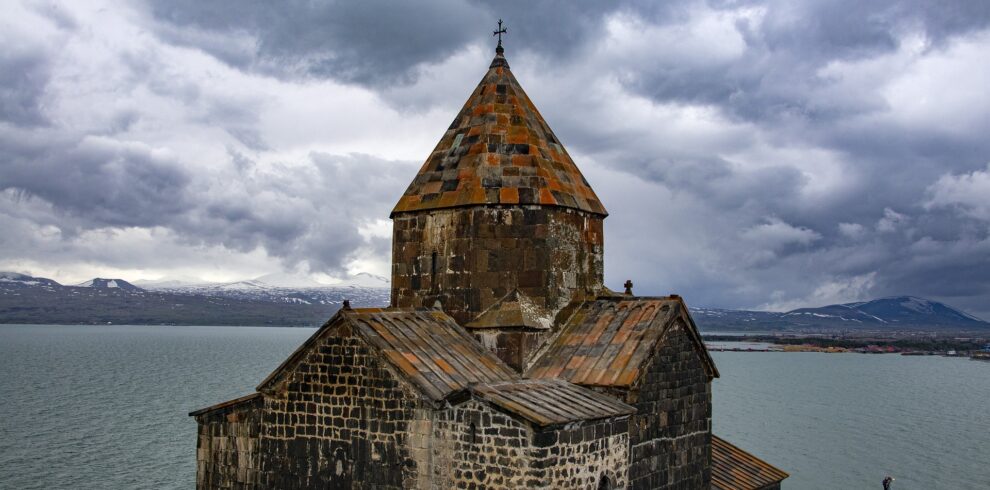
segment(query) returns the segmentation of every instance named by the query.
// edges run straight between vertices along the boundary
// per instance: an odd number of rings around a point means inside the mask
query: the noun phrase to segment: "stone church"
[[[712,434],[711,380],[719,374],[681,297],[634,297],[629,281],[622,295],[603,285],[603,221],[609,214],[560,142],[512,74],[500,43],[489,69],[390,214],[393,222],[391,305],[386,308],[352,308],[347,304],[256,387],[258,392],[190,413],[198,423],[197,487],[203,489],[254,488],[411,488],[776,489],[788,475]]]

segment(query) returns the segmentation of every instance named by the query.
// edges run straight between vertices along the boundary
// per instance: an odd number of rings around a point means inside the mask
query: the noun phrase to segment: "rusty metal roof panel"
[[[478,397],[502,409],[525,419],[541,427],[571,423],[572,422],[625,416],[635,413],[636,409],[611,397],[565,381],[556,379],[547,379],[541,380],[526,379],[509,382],[482,384],[470,386],[470,391]]]
[[[527,204],[568,207],[604,216],[607,212],[583,175],[511,72],[502,54],[498,54],[489,69],[392,211],[393,216],[397,213],[472,205]]]
[[[639,376],[642,365],[652,355],[653,349],[674,319],[681,315],[684,307],[678,297],[649,298],[626,296],[602,297],[583,304],[567,322],[549,347],[541,353],[527,373],[527,377],[538,378],[560,378],[575,383],[589,386],[626,387],[631,386]],[[700,345],[703,355],[708,359],[704,346]]]
[[[775,467],[718,437],[712,435],[712,488],[718,490],[760,490],[776,484],[789,477],[787,473]]]
[[[397,310],[361,310],[344,311],[343,316],[400,371],[428,397],[435,400],[441,399],[451,392],[463,389],[472,383],[488,383],[518,379],[518,375],[482,346],[451,318],[442,312],[433,310]]]

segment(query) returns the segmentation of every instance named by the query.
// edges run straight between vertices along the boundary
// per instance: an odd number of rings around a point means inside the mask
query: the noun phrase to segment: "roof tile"
[[[540,356],[528,371],[526,376],[536,378],[561,378],[577,384],[592,386],[630,386],[640,373],[640,366],[651,354],[654,347],[666,331],[668,326],[682,311],[680,300],[675,298],[649,298],[618,296],[601,298],[583,304],[564,325],[560,334]],[[713,363],[706,359],[711,365],[713,375],[718,376]]]
[[[383,356],[429,399],[438,400],[473,383],[489,383],[519,379],[518,375],[482,346],[463,328],[442,311],[424,310],[367,308],[363,309],[340,310],[336,316],[315,334],[259,385],[258,390],[263,391],[272,383],[277,383],[282,377],[282,373],[290,370],[319,339],[326,335],[332,335],[335,328],[342,325],[350,326],[370,344],[382,352]]]
[[[498,54],[484,77],[465,104],[392,211],[396,213],[461,206],[491,204],[535,204],[574,208],[604,216],[608,213],[573,161],[511,72],[502,54]],[[506,176],[539,175],[541,179],[494,180],[483,170],[492,166],[501,168]],[[534,168],[528,173],[517,173],[522,168]],[[447,195],[454,189],[460,190],[457,194]],[[498,192],[484,192],[486,187]]]
[[[515,414],[540,426],[560,425],[572,422],[624,416],[635,413],[636,409],[611,397],[565,381],[554,379],[537,380],[526,379],[516,381],[474,385],[468,390],[478,397],[508,412]]]
[[[712,488],[716,490],[759,490],[778,483],[787,478],[788,474],[718,437],[712,435]]]

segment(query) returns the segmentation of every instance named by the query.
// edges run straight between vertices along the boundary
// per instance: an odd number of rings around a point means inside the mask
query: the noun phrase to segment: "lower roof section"
[[[226,409],[230,409],[238,407],[243,404],[256,400],[258,400],[262,397],[261,393],[256,392],[251,394],[223,402],[191,412],[187,415],[194,417]]]
[[[536,380],[530,378],[507,382],[473,385],[466,391],[504,411],[529,421],[540,427],[566,424],[575,422],[627,416],[637,412],[635,408],[613,398],[565,381],[556,379]]]
[[[464,389],[473,383],[491,383],[518,379],[518,375],[476,340],[443,311],[390,308],[369,308],[359,309],[343,308],[258,386],[257,390],[266,393],[273,392],[275,386],[285,383],[292,373],[311,351],[317,349],[323,338],[338,334],[339,329],[346,328],[363,338],[388,363],[427,398],[437,402],[452,392]]]
[[[641,373],[644,365],[654,352],[657,344],[672,325],[681,320],[711,378],[717,377],[718,373],[680,297],[641,297],[621,296],[603,297],[583,303],[567,321],[560,333],[539,356],[525,375],[534,378],[558,378],[586,386],[627,388],[633,384]]]
[[[771,465],[721,438],[712,435],[712,489],[717,490],[756,490],[772,488],[788,477],[787,473]]]

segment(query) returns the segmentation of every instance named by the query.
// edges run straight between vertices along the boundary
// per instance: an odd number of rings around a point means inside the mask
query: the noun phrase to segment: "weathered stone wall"
[[[611,488],[624,488],[628,480],[628,419],[594,421],[584,425],[575,423],[571,428],[537,429],[474,399],[438,413],[434,425],[433,459],[434,469],[433,489],[476,488],[501,489],[534,488],[574,489],[597,488],[603,477],[609,482]]]
[[[227,489],[249,487],[259,483],[259,459],[262,399],[256,398],[249,401],[209,412],[196,417],[198,424],[197,455],[197,489]]]
[[[540,432],[535,435],[536,447],[533,452],[531,475],[540,482],[539,488],[570,489],[592,489],[604,487],[610,489],[626,488],[628,483],[629,451],[628,418],[592,421],[583,425]],[[606,485],[601,485],[604,478]]]
[[[549,335],[549,331],[535,331],[523,329],[513,329],[472,329],[475,338],[484,346],[510,367],[521,373],[525,371],[532,355],[541,347]]]
[[[400,307],[431,307],[438,299],[446,312],[462,325],[516,287],[552,315],[564,307],[576,292],[599,291],[603,280],[603,220],[601,216],[567,208],[520,205],[511,207],[476,207],[443,209],[412,213],[400,213],[393,216],[392,305]]]
[[[703,364],[683,324],[677,323],[660,340],[658,350],[644,373],[627,396],[626,402],[636,407],[639,411],[632,418],[630,433],[631,454],[630,487],[634,489],[710,489],[711,473],[711,385]]]
[[[433,488],[439,489],[462,488],[526,488],[535,483],[527,480],[527,472],[530,462],[529,454],[531,430],[528,426],[475,400],[470,400],[436,414],[433,430]]]
[[[342,327],[333,335],[327,336],[296,369],[288,383],[286,392],[275,396],[267,396],[264,411],[261,466],[263,486],[281,488],[409,488],[417,485],[422,467],[428,468],[429,456],[428,443],[416,434],[429,434],[429,413],[420,408],[412,388],[400,381],[363,341]]]

